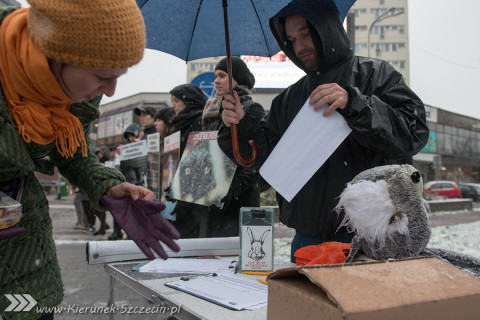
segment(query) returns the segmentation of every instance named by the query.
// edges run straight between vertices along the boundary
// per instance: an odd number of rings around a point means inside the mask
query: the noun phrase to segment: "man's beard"
[[[306,70],[310,72],[314,72],[317,71],[318,65],[318,63],[316,59],[316,54],[317,53],[313,52],[313,57],[314,55],[315,59],[311,59],[305,60],[299,57],[299,59],[305,67]]]

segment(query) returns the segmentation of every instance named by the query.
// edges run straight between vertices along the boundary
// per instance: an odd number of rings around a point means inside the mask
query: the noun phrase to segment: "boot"
[[[107,238],[110,240],[121,240],[123,239],[123,235],[121,229],[121,228],[114,220],[114,230],[112,234]]]
[[[105,233],[105,226],[103,225],[101,225],[99,229],[95,232],[92,234],[96,236],[97,235],[104,235]]]

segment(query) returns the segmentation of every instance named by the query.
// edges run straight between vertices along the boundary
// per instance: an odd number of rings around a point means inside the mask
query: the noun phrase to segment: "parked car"
[[[462,198],[462,194],[460,189],[457,184],[453,181],[430,181],[424,184],[424,188],[426,193],[435,195],[440,196],[444,196],[448,198]]]
[[[472,201],[479,202],[480,200],[480,184],[474,183],[464,183],[466,184],[461,184],[470,188],[474,188],[473,189],[472,191],[469,191],[473,194],[471,198],[474,200]],[[463,196],[464,198],[466,197],[464,196]],[[461,186],[460,187],[461,189]]]

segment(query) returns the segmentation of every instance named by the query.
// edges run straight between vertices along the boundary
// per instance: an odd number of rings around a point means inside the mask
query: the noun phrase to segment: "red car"
[[[430,181],[425,184],[424,189],[425,187],[425,192],[431,194],[439,196],[444,196],[448,198],[462,198],[462,194],[460,189],[456,183],[452,181]]]

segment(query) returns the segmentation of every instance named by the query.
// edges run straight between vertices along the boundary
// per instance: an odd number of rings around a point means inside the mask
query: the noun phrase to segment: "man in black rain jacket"
[[[330,106],[323,114],[327,117],[333,111],[339,112],[353,131],[289,203],[277,192],[277,200],[280,210],[280,221],[297,231],[292,243],[292,262],[294,253],[299,247],[331,241],[350,242],[353,235],[343,228],[338,229],[344,214],[337,215],[334,210],[339,196],[349,182],[362,171],[379,165],[412,163],[412,156],[419,152],[427,142],[429,131],[426,125],[424,104],[406,84],[401,74],[388,63],[378,59],[354,56],[349,46],[349,42],[336,6],[329,0],[320,0],[302,8],[301,0],[290,3],[270,19],[270,27],[284,53],[307,74],[297,82],[289,87],[273,100],[269,115],[264,118],[259,126],[252,116],[243,112],[238,100],[228,95],[223,104],[224,112],[222,118],[226,126],[238,124],[240,152],[244,159],[250,158],[250,149],[247,141],[253,139],[257,142],[259,153],[255,166],[261,166],[273,149],[308,98],[317,110],[326,103]],[[220,132],[218,141],[221,148],[233,159],[230,129],[224,126]],[[306,137],[299,137],[299,143]]]

